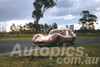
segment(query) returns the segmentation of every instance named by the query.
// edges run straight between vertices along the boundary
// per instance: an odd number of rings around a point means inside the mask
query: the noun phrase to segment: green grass
[[[100,37],[100,33],[76,33],[77,37]]]
[[[32,36],[33,38],[34,34],[0,34],[0,40],[19,40],[28,39],[32,39]],[[100,37],[100,33],[76,33],[77,37],[77,38],[84,37]]]
[[[28,39],[33,39],[31,38],[35,35],[33,34],[0,34],[0,40],[15,40]]]
[[[78,66],[77,66],[74,64],[67,64],[61,63],[63,64],[58,64],[57,65],[56,60],[58,56],[54,58],[51,60],[47,57],[43,57],[39,56],[39,57],[33,55],[28,57],[23,57],[25,56],[18,57],[20,56],[15,55],[11,57],[10,55],[9,57],[9,53],[8,55],[0,55],[0,67],[100,67],[100,60],[99,58],[99,63],[97,64],[81,64]],[[89,54],[89,57],[100,57],[100,44],[95,44],[91,45],[82,45],[84,46],[81,46],[85,48],[84,52]],[[83,58],[83,61],[85,56],[80,57]],[[80,46],[74,46],[76,48]],[[67,49],[69,46],[66,46]]]

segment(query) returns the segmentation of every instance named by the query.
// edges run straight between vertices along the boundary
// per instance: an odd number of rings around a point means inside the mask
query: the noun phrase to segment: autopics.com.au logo
[[[45,47],[41,47],[41,48],[38,46],[37,46],[33,48],[34,47],[27,48],[29,47],[25,47],[23,51],[22,51],[19,43],[17,43],[11,53],[10,56],[14,56],[14,54],[17,54],[19,56],[45,56],[43,57],[48,56],[49,56],[50,60],[52,60],[54,56],[55,57],[57,58],[56,61],[58,64],[63,64],[61,63],[68,64],[98,64],[99,60],[99,57],[89,57],[89,54],[84,52],[85,48],[83,47],[50,47],[52,48]]]

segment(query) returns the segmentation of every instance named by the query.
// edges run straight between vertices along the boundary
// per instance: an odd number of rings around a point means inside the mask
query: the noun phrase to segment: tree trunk
[[[40,19],[40,18],[37,18],[35,22],[34,22],[36,25],[36,35],[39,31],[38,23]]]

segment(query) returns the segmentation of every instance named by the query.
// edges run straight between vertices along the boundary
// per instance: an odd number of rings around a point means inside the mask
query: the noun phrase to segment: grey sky
[[[39,23],[44,23],[42,24],[46,23],[51,24],[54,22],[55,22],[59,25],[74,24],[78,24],[78,20],[81,16],[80,15],[81,11],[86,10],[90,11],[90,13],[95,14],[99,19],[100,17],[100,0],[57,0],[56,2],[57,4],[58,5],[53,8],[48,9],[45,13],[43,19],[42,17]],[[24,20],[33,21],[32,16],[31,18],[32,12],[34,9],[33,4],[32,4],[34,0],[0,0],[0,23],[1,23],[14,20]],[[100,19],[97,20],[100,21]]]
[[[32,5],[33,1],[34,0],[0,0],[0,21],[4,21],[15,20],[20,20],[27,19],[31,19],[31,15],[33,10],[33,3]]]

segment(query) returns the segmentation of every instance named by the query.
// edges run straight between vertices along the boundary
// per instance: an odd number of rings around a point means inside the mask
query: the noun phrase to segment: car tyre
[[[62,45],[61,44],[61,42],[60,37],[56,37],[54,44],[56,46]]]
[[[41,44],[35,44],[35,46],[41,47]]]
[[[73,38],[71,42],[72,45],[76,44],[75,43],[75,38]]]

